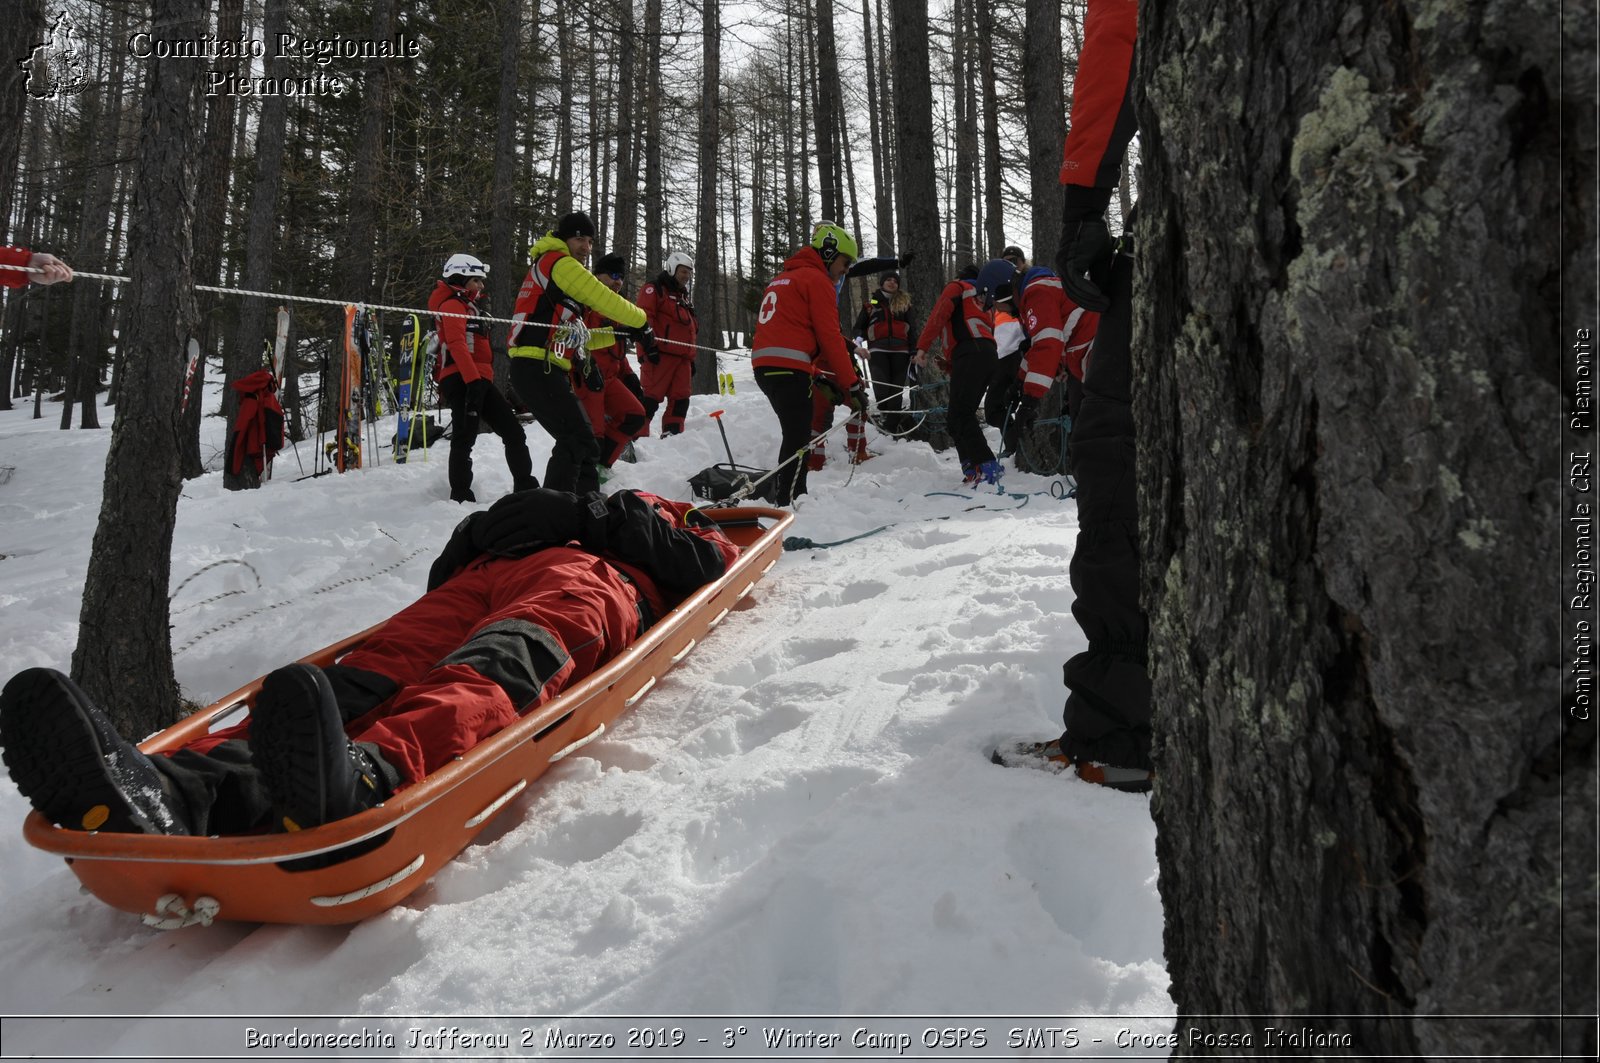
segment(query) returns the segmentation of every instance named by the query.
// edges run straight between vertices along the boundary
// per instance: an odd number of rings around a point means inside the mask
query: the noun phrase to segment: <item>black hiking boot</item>
[[[296,663],[276,670],[266,677],[251,712],[250,741],[255,762],[272,797],[275,824],[284,831],[298,831],[357,814],[382,802],[393,791],[398,776],[374,751],[348,740],[332,687],[319,667]]]
[[[1123,792],[1147,793],[1152,790],[1154,773],[1149,770],[1117,767],[1097,762],[1073,759],[1063,751],[1059,739],[1042,741],[1020,740],[1002,744],[990,753],[992,763],[1008,767],[1027,767],[1059,774],[1070,770],[1084,781]]]
[[[108,719],[70,678],[52,669],[31,668],[15,675],[0,693],[0,744],[4,744],[3,760],[19,790],[51,822],[72,830],[175,835],[190,834],[182,807],[165,778],[136,746],[119,735]]]

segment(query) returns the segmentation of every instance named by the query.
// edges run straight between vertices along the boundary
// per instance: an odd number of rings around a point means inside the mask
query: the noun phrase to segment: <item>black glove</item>
[[[619,374],[619,378],[632,395],[643,404],[644,400],[644,393],[638,376],[630,371],[625,371]]]
[[[487,399],[492,385],[491,381],[485,378],[480,378],[468,383],[465,388],[463,410],[464,415],[470,417],[478,417]]]
[[[899,256],[898,263],[899,267],[904,268],[910,265],[915,256],[915,251],[907,251]]]
[[[822,394],[829,404],[835,406],[848,404],[848,400],[844,392],[832,379],[819,376],[814,379],[814,389]]]
[[[427,583],[427,590],[432,591],[441,585],[478,556],[481,551],[474,544],[473,526],[481,522],[483,512],[471,514],[457,525],[444,549],[430,568]]]
[[[868,396],[864,384],[858,382],[848,395],[847,402],[854,413],[864,413],[870,409]]]
[[[1038,413],[1039,398],[1023,394],[1017,402],[1016,409],[1013,419],[1014,423],[1018,425],[1020,431],[1028,431],[1033,425]]]
[[[1094,278],[1112,259],[1114,246],[1104,219],[1097,217],[1074,222],[1064,222],[1062,241],[1056,260],[1056,267],[1066,293],[1078,306],[1093,312],[1103,313],[1110,309],[1110,301]]]
[[[540,488],[503,495],[471,527],[471,541],[479,552],[500,556],[523,556],[545,547],[577,540],[587,549],[599,549],[605,546],[605,500],[598,492],[582,497],[569,492]]]
[[[648,323],[641,327],[631,330],[632,335],[638,344],[646,360],[653,365],[659,365],[661,356],[653,329]]]
[[[606,384],[605,378],[597,360],[591,356],[586,356],[583,360],[582,374],[585,386],[592,392],[600,392],[604,391]]]

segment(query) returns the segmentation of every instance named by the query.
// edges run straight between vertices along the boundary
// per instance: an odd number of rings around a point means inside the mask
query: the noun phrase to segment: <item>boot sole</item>
[[[327,821],[327,777],[334,760],[347,758],[345,733],[337,727],[332,735],[326,734],[321,707],[323,695],[332,696],[331,690],[311,666],[293,665],[278,669],[265,678],[251,715],[250,742],[253,758],[272,797],[277,825],[288,832],[319,825]]]
[[[4,745],[3,760],[19,790],[51,822],[72,830],[157,834],[168,834],[131,801],[123,785],[138,786],[135,767],[123,769],[127,779],[118,779],[82,695],[60,674],[47,669],[30,669],[14,677],[0,693],[0,742]],[[40,711],[27,707],[43,703],[63,706],[68,711]]]

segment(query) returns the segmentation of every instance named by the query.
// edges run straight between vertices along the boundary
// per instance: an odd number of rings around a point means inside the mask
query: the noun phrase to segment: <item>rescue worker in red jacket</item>
[[[646,313],[599,282],[584,266],[592,250],[595,227],[586,213],[574,211],[531,247],[532,265],[519,292],[508,337],[512,382],[517,394],[554,441],[545,476],[546,487],[585,493],[599,488],[599,451],[595,430],[573,390],[570,375],[574,361],[586,359],[588,328],[584,323],[584,308],[592,309],[631,332],[647,353],[656,347]]]
[[[442,280],[438,282],[429,300],[429,309],[439,315],[436,322],[441,354],[435,371],[441,397],[453,412],[448,470],[450,498],[458,502],[474,502],[472,451],[482,425],[487,425],[503,442],[514,491],[538,487],[524,431],[509,402],[494,384],[492,355],[487,322],[477,320],[489,266],[469,254],[455,254],[444,264]]]
[[[683,598],[724,574],[739,549],[708,522],[695,523],[693,506],[630,492],[582,497],[543,489],[509,494],[463,520],[429,573],[428,593],[385,623],[360,647],[327,668],[295,663],[268,674],[248,719],[169,754],[148,756],[117,734],[108,719],[68,677],[41,667],[20,672],[0,691],[0,736],[6,764],[19,789],[47,819],[69,829],[204,835],[307,828],[361,812],[442,767],[618,655]]]
[[[584,321],[591,331],[588,345],[590,369],[581,384],[575,380],[574,385],[594,430],[599,447],[602,483],[608,478],[608,472],[630,442],[644,434],[648,426],[646,409],[641,400],[641,383],[626,355],[628,340],[616,333],[597,310],[588,310]],[[626,260],[619,254],[609,254],[599,259],[594,272],[603,285],[620,295],[627,270]],[[598,391],[594,387],[596,371],[602,386]]]
[[[752,339],[752,360],[756,381],[778,416],[781,438],[778,464],[765,486],[765,498],[784,506],[806,492],[807,448],[811,439],[814,381],[820,371],[826,369],[855,412],[867,409],[866,394],[852,363],[840,326],[837,288],[860,249],[847,230],[829,221],[817,225],[808,245],[795,252],[765,290],[758,308],[756,329]]]
[[[853,334],[866,345],[869,372],[879,412],[890,432],[903,429],[903,391],[917,330],[912,322],[910,296],[902,288],[900,272],[892,269],[880,275],[878,288],[863,305],[854,324]]]
[[[49,254],[32,252],[24,248],[0,245],[0,265],[9,266],[29,267],[43,272],[33,273],[11,269],[0,269],[0,288],[21,288],[30,283],[44,285],[73,280],[72,270],[61,259]]]
[[[682,433],[689,404],[697,348],[698,320],[690,298],[689,287],[693,272],[693,260],[688,254],[677,250],[669,255],[659,276],[641,289],[637,305],[646,312],[655,335],[658,354],[654,357],[646,356],[643,377],[647,428],[659,406],[666,405],[661,424],[662,436]]]
[[[977,267],[967,267],[959,277],[949,282],[936,301],[916,345],[913,363],[920,368],[926,364],[928,350],[937,342],[943,344],[939,364],[950,374],[946,424],[961,463],[964,483],[972,487],[981,482],[999,484],[1003,471],[984,435],[976,413],[998,359],[994,338],[992,317],[975,285]]]

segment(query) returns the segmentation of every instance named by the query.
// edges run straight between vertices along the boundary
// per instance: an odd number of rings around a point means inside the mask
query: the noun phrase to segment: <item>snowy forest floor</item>
[[[986,755],[998,740],[1059,732],[1062,661],[1082,647],[1067,572],[1076,532],[1075,504],[1050,497],[1047,478],[1010,473],[1003,492],[962,490],[955,455],[873,433],[874,460],[852,471],[837,432],[828,468],[813,475],[792,533],[823,543],[894,525],[848,545],[787,553],[734,614],[607,736],[551,770],[491,832],[395,909],[349,928],[219,924],[160,932],[81,893],[69,869],[20,840],[27,804],[8,779],[0,781],[0,1011],[9,1014],[486,1015],[879,1014],[1170,1016],[1149,801],[1047,773],[993,766]],[[420,594],[428,564],[464,511],[447,500],[443,446],[427,457],[302,481],[294,453],[280,454],[274,479],[257,492],[225,492],[218,472],[184,484],[173,550],[172,587],[200,571],[171,602],[177,673],[186,698],[205,704],[268,670],[382,619]],[[110,431],[57,431],[59,406],[32,420],[30,403],[0,415],[0,464],[16,468],[0,489],[0,656],[7,676],[26,666],[69,667]],[[777,447],[776,422],[742,359],[731,359],[738,395],[696,396],[684,436],[644,440],[610,485],[687,498],[689,475],[726,457],[710,410],[721,408],[739,461],[767,467]],[[497,439],[476,446],[477,495],[487,503],[510,486]],[[108,1040],[107,1052],[158,1051],[161,1034],[147,1025]],[[208,416],[204,437],[218,469],[225,426]],[[542,471],[550,439],[530,425],[536,470]],[[314,442],[299,448],[309,472]]]

